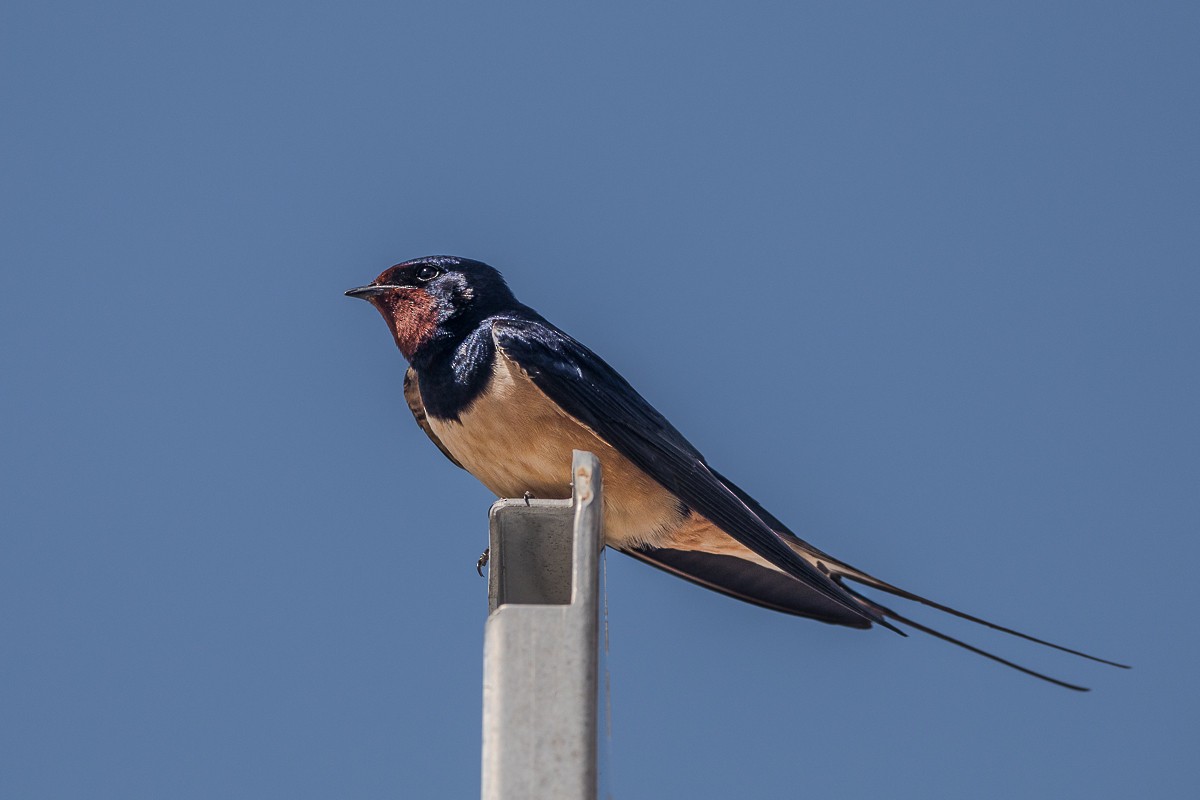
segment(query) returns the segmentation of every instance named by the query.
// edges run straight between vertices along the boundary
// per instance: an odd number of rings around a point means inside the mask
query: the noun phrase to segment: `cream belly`
[[[617,547],[640,545],[664,546],[685,519],[678,500],[580,422],[559,409],[518,366],[509,361],[498,350],[490,383],[456,422],[428,418],[428,425],[453,456],[488,488],[500,497],[521,497],[526,491],[541,499],[569,498],[571,453],[575,449],[590,451],[598,455],[603,469],[605,508],[605,532],[607,544]]]

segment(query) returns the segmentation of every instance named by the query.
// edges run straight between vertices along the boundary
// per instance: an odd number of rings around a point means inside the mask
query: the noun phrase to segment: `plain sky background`
[[[816,545],[901,585],[997,621],[1136,666],[1116,671],[923,613],[918,616],[1096,691],[1084,696],[1043,684],[926,637],[833,628],[744,605],[609,554],[614,797],[1110,798],[1191,796],[1200,786],[1200,644],[1195,617],[1200,546],[1200,14],[1195,3],[160,3],[7,2],[0,9],[2,232],[0,258],[0,798],[451,798],[477,795],[485,582],[475,575],[491,496],[426,442],[401,401],[402,360],[376,313],[340,293],[405,258],[445,251],[489,261],[504,272],[517,295],[613,363],[724,471]]]

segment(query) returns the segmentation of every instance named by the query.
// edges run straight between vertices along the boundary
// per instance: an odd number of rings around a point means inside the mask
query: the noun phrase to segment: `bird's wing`
[[[413,368],[409,367],[404,376],[403,391],[405,400],[416,422],[428,437],[447,458],[458,467],[463,468],[462,464],[451,454],[430,427],[421,395],[417,374]]]
[[[740,488],[708,466],[702,455],[616,372],[590,350],[550,324],[540,320],[505,318],[493,322],[492,335],[501,355],[519,366],[543,393],[694,510],[784,573],[780,574],[739,558],[705,552],[646,547],[626,549],[626,554],[711,589],[760,606],[841,625],[868,628],[873,621],[902,634],[885,616],[1025,673],[1070,689],[1084,689],[1015,663],[912,620],[842,584],[850,580],[1045,646],[1120,668],[1124,665],[1058,645],[965,613],[901,589],[842,562],[802,540]]]
[[[740,496],[709,468],[702,455],[610,366],[581,344],[545,321],[504,317],[492,320],[492,335],[500,355],[519,366],[548,398],[600,437],[642,471],[720,529],[789,576],[805,584],[824,599],[869,622],[875,622],[900,632],[873,609],[796,553]]]

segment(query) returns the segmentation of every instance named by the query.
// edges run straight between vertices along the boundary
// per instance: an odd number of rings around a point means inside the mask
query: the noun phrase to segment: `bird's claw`
[[[483,568],[488,564],[490,556],[490,548],[484,550],[477,561],[477,571],[480,577],[483,577]]]

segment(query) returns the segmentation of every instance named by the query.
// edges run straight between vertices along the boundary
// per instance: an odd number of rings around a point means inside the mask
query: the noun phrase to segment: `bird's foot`
[[[477,571],[480,577],[483,577],[483,568],[488,564],[490,556],[490,548],[483,550],[483,552],[477,560]]]

